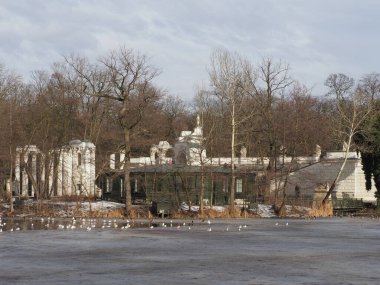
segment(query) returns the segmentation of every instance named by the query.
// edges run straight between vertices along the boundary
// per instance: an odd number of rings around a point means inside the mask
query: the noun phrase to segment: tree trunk
[[[199,211],[200,215],[203,215],[203,207],[204,209],[203,201],[204,193],[205,183],[204,179],[205,181],[204,164],[202,160],[201,167],[201,180],[200,197],[200,206]]]
[[[129,129],[125,127],[124,130],[124,145],[125,143],[124,149],[125,153],[124,164],[124,185],[126,201],[125,203],[127,216],[128,215],[130,215],[132,206],[131,188],[130,183],[130,147],[131,149],[130,142],[130,131]]]
[[[349,136],[349,138],[346,151],[345,152],[344,160],[339,170],[337,175],[327,193],[325,197],[322,202],[322,206],[324,206],[327,202],[332,192],[335,188],[336,184],[339,180],[345,166],[347,161],[348,155],[350,148],[352,140],[353,134],[352,129]]]
[[[10,176],[9,180],[10,190],[9,196],[10,200],[10,214],[13,214],[14,210],[13,203],[13,171],[12,154],[12,148],[10,144]]]
[[[235,107],[233,103],[232,108],[232,113],[231,120],[232,118],[231,126],[232,124],[231,139],[231,180],[230,199],[230,214],[234,213],[235,187],[235,126]]]

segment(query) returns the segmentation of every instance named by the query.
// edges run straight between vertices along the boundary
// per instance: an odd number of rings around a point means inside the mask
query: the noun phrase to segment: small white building
[[[327,152],[324,158],[313,164],[301,168],[289,174],[287,184],[286,191],[287,197],[299,197],[312,198],[315,190],[323,184],[327,188],[332,185],[342,165],[345,154],[344,150],[339,152]],[[368,203],[376,203],[376,199],[375,194],[376,190],[374,181],[372,181],[372,187],[368,192],[365,187],[365,178],[360,156],[360,154],[356,152],[349,152],[347,161],[339,180],[336,184],[335,189],[332,193],[332,198],[346,198],[363,199],[363,202]],[[272,185],[272,191],[274,191],[274,185]]]
[[[66,146],[49,152],[49,159],[34,145],[29,145],[16,148],[15,172],[16,196],[25,197],[36,197],[37,188],[43,189],[49,192],[49,196],[64,196],[83,195],[91,197],[97,196],[95,184],[95,179],[96,175],[95,168],[95,154],[96,148],[94,144],[90,142],[77,140],[73,140]]]

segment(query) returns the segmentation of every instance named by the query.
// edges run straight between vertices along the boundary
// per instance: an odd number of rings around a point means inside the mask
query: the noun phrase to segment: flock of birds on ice
[[[3,220],[0,216],[0,232],[7,231],[14,232],[12,231],[33,230],[47,230],[51,229],[62,230],[83,230],[90,231],[96,228],[99,229],[115,229],[126,230],[130,228],[148,228],[152,229],[159,228],[174,228],[191,230],[194,226],[200,229],[199,225],[203,226],[205,225],[208,232],[212,232],[212,224],[211,220],[203,220],[199,223],[194,223],[194,221],[188,222],[183,222],[179,223],[172,220],[165,222],[155,222],[152,220],[145,222],[130,220],[103,219],[77,218],[79,219],[73,217],[71,220],[64,220],[47,217],[23,219],[24,221]],[[245,224],[238,225],[228,226],[223,231],[241,231],[249,227]],[[274,226],[289,226],[288,222],[281,224],[277,221]]]

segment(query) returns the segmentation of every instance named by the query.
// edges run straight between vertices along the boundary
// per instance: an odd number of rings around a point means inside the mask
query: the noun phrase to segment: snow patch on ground
[[[94,202],[90,202],[84,203],[82,205],[82,210],[85,211],[90,211],[90,209],[93,211],[111,210],[125,207],[125,204],[115,202],[105,201],[98,201]]]
[[[269,218],[276,217],[276,213],[275,215],[272,205],[258,204],[257,207],[257,212],[256,212],[260,217],[265,218]]]
[[[224,212],[226,209],[225,207],[221,206],[212,206],[211,209],[216,211],[220,213]],[[181,211],[188,212],[189,210],[189,206],[184,202],[182,202],[180,208]],[[199,206],[191,206],[191,212],[195,213],[199,212]],[[204,209],[210,209],[210,206],[204,206]]]

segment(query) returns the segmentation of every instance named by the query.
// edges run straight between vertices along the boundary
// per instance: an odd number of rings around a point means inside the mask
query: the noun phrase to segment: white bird
[[[208,228],[208,231],[211,232],[213,230],[210,228]]]
[[[227,226],[226,231],[229,231],[229,227],[228,228]]]
[[[207,222],[210,226],[211,222],[209,219]]]
[[[287,221],[286,226],[288,226],[289,225]]]
[[[13,232],[13,228],[11,228],[10,231]]]
[[[274,225],[277,226],[278,226],[278,222]]]
[[[180,229],[180,225],[179,226],[178,224],[177,229]]]
[[[153,224],[151,227],[150,225],[150,229],[153,229],[154,228]]]

